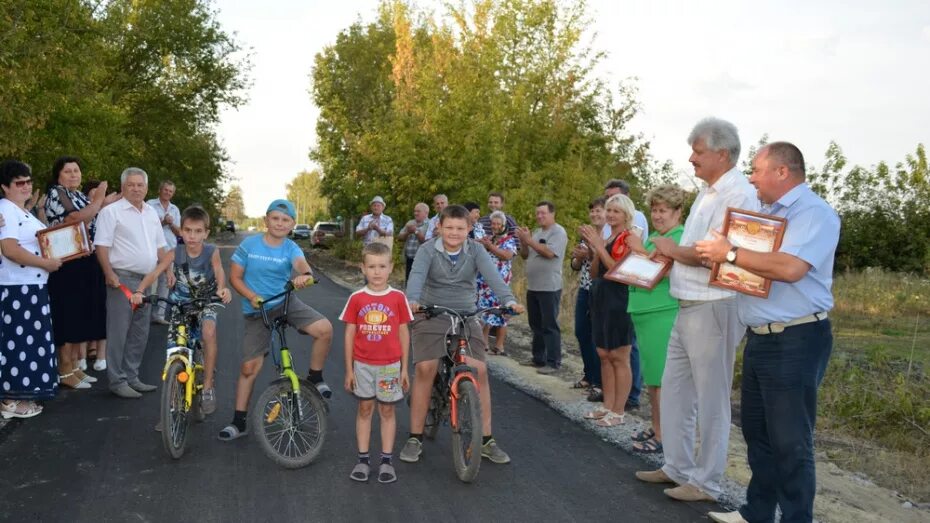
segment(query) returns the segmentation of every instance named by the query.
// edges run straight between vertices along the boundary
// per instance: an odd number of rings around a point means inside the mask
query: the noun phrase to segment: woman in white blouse
[[[46,227],[25,207],[32,194],[32,175],[29,166],[19,161],[9,160],[0,163],[0,185],[4,198],[0,202],[0,211],[4,223],[0,230],[0,248],[2,255],[0,262],[0,414],[4,418],[28,418],[41,413],[42,407],[35,401],[53,399],[58,387],[58,375],[47,286],[48,273],[58,270],[62,263],[60,259],[46,259],[41,256],[36,233]]]

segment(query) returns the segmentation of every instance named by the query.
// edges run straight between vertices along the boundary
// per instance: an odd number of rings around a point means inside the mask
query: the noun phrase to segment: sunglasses
[[[12,185],[18,188],[21,188],[27,185],[32,185],[34,181],[30,178],[31,179],[16,180],[12,182]]]

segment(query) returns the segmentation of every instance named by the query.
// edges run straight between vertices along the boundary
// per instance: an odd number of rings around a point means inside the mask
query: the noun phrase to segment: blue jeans
[[[590,291],[579,287],[576,299],[575,314],[575,334],[584,365],[584,374],[583,379],[594,386],[601,387],[601,366],[592,335],[591,328],[589,296]]]
[[[631,387],[627,402],[633,404],[638,405],[642,389],[642,382],[640,362],[638,347],[634,330],[634,332],[630,356],[630,362],[632,378]]]
[[[774,522],[776,504],[781,507],[783,523],[812,522],[816,484],[813,436],[816,418],[817,392],[824,375],[832,348],[832,334],[829,319],[790,327],[780,334],[758,335],[749,331],[744,355],[741,394],[742,431],[748,447],[748,459],[752,475],[747,491],[747,503],[740,508],[743,518],[752,523]]]

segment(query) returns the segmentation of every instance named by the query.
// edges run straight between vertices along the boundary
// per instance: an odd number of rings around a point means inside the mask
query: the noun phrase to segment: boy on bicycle
[[[220,440],[230,441],[246,435],[247,410],[255,380],[262,366],[264,357],[270,349],[270,335],[262,320],[259,307],[267,309],[269,321],[283,314],[283,297],[268,303],[262,303],[262,297],[275,295],[282,291],[289,280],[299,289],[313,279],[311,269],[300,247],[287,237],[295,224],[296,212],[293,203],[280,198],[269,205],[264,219],[267,231],[263,234],[251,236],[242,241],[233,255],[230,273],[230,284],[243,298],[242,307],[245,318],[245,332],[243,340],[243,358],[236,388],[235,411],[232,423],[221,430],[218,436]],[[332,392],[323,379],[322,371],[332,338],[332,325],[323,315],[292,295],[287,312],[288,323],[302,333],[314,338],[308,381],[317,387],[325,399],[331,397]]]
[[[390,247],[373,241],[363,248],[362,270],[368,285],[351,295],[339,318],[346,323],[345,334],[346,390],[358,398],[359,404],[356,422],[356,434],[358,446],[358,461],[350,475],[351,479],[362,482],[368,481],[370,469],[369,445],[373,411],[377,399],[380,424],[382,449],[378,477],[380,483],[396,482],[396,474],[391,460],[396,432],[395,404],[404,398],[404,392],[409,388],[408,357],[410,335],[407,325],[413,318],[404,293],[387,285],[393,267]]]
[[[467,238],[469,230],[469,212],[463,206],[453,205],[443,209],[439,217],[438,235],[422,244],[415,257],[406,289],[411,309],[416,313],[422,305],[439,305],[461,311],[474,311],[477,299],[476,277],[480,271],[501,303],[519,313],[523,311],[508,285],[504,283],[494,263],[482,245]],[[438,369],[439,359],[445,356],[445,336],[450,324],[448,317],[438,316],[433,318],[415,319],[410,326],[415,377],[411,394],[411,433],[399,457],[403,462],[417,462],[422,451],[422,437],[432,385]],[[481,403],[483,439],[482,456],[500,464],[509,463],[510,458],[496,443],[491,430],[491,397],[485,357],[487,347],[477,316],[468,320],[468,342],[473,352],[466,357],[467,364],[477,369]]]
[[[180,227],[184,242],[168,253],[152,272],[145,276],[139,286],[140,290],[149,288],[164,271],[168,270],[167,283],[172,290],[168,299],[178,302],[201,298],[208,299],[216,294],[227,305],[231,300],[231,294],[226,285],[226,277],[216,245],[204,243],[209,234],[210,215],[201,207],[193,206],[184,210],[181,216]],[[214,385],[214,371],[216,367],[217,351],[216,325],[217,313],[215,306],[207,305],[200,314],[200,327],[204,353],[204,385],[201,403],[204,414],[211,414],[217,409]],[[172,321],[168,336],[168,343],[172,345],[177,338],[177,323]],[[133,304],[141,303],[142,293],[137,291],[131,298]]]

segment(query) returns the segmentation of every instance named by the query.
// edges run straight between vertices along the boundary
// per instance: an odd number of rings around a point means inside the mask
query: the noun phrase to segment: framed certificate
[[[614,265],[604,276],[607,279],[649,290],[653,290],[670,269],[672,263],[668,260],[659,261],[631,251]]]
[[[774,252],[778,250],[782,242],[787,222],[784,218],[728,207],[723,226],[723,233],[734,247],[760,252]],[[711,270],[710,285],[733,290],[750,295],[767,298],[771,287],[771,280],[767,279],[729,263],[713,263]]]
[[[37,234],[41,255],[45,258],[59,258],[63,261],[67,261],[87,255],[91,253],[89,238],[85,223],[81,221],[76,223],[58,225],[41,230]]]

